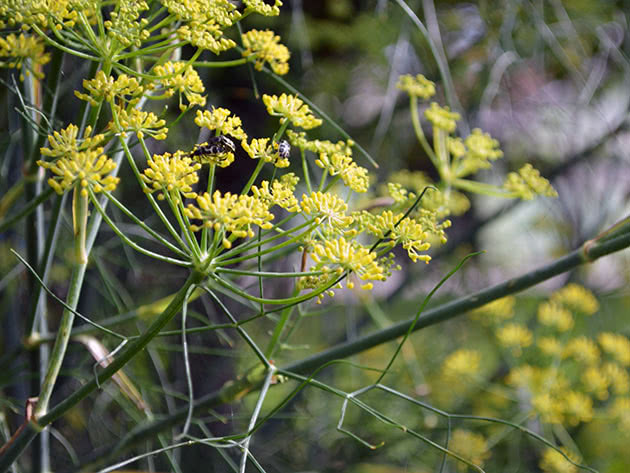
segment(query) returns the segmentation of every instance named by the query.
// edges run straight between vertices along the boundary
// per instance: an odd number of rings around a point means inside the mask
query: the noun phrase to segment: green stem
[[[439,169],[439,164],[436,156],[433,150],[429,144],[425,136],[423,131],[418,113],[417,98],[416,96],[410,96],[410,110],[413,128],[417,138],[423,149],[435,167]]]
[[[269,342],[265,354],[266,358],[271,359],[277,349],[277,345],[284,331],[286,325],[290,317],[293,312],[295,306],[293,305],[286,308],[282,311],[280,320],[279,320],[274,329],[271,340]],[[299,289],[296,287],[293,292],[293,297],[296,297],[299,293]]]
[[[52,188],[49,188],[44,191],[35,197],[18,212],[14,215],[0,221],[0,233],[4,232],[22,219],[32,213],[40,204],[48,199],[54,192]]]
[[[242,196],[248,193],[261,171],[263,166],[264,166],[265,162],[263,159],[259,158],[257,165],[249,180],[241,192]]]
[[[204,278],[203,274],[193,272],[182,286],[168,306],[139,337],[130,342],[113,360],[109,365],[103,368],[95,378],[83,385],[44,415],[39,417],[40,410],[36,409],[36,415],[14,439],[0,459],[0,471],[4,472],[17,459],[30,443],[43,429],[61,416],[97,389],[146,347],[153,338],[158,335],[161,329],[179,313],[185,301],[185,297],[190,286],[200,283]],[[68,324],[66,324],[68,336],[70,332]],[[73,279],[77,282],[82,279],[82,274],[80,278]],[[246,378],[248,383],[252,379]],[[66,314],[71,312],[65,311],[64,318]],[[42,402],[41,396],[38,405]]]
[[[308,168],[308,164],[306,160],[304,148],[300,148],[300,150],[302,165],[303,173],[307,190],[309,195],[312,193],[312,189],[311,185],[310,176]]]
[[[76,186],[73,191],[73,224],[74,232],[75,254],[76,261],[82,265],[87,265],[88,257],[86,249],[86,240],[88,209],[88,194],[84,195],[82,187]]]

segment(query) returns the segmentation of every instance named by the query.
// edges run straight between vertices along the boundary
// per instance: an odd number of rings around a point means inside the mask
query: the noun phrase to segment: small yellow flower
[[[245,13],[252,11],[260,14],[266,16],[275,16],[279,15],[279,7],[283,4],[281,0],[275,0],[273,5],[270,5],[262,0],[244,0],[243,2],[246,7]]]
[[[138,83],[137,79],[130,77],[125,74],[120,74],[116,79],[112,76],[106,76],[104,71],[100,70],[93,79],[83,81],[83,87],[87,90],[87,94],[76,91],[74,92],[77,97],[90,103],[91,105],[96,106],[103,101],[112,102],[117,98],[123,101],[127,101],[132,105],[137,102],[144,91],[143,87]]]
[[[533,336],[531,331],[521,324],[514,323],[510,323],[497,330],[496,335],[501,345],[502,345],[510,349],[515,356],[520,356],[522,349],[531,345],[533,341]]]
[[[512,296],[505,296],[507,297],[500,298],[474,310],[470,313],[471,317],[476,320],[480,320],[486,324],[502,322],[511,318],[514,316],[514,307],[517,300]]]
[[[116,9],[110,12],[110,19],[103,22],[103,25],[107,31],[108,36],[116,40],[122,45],[126,47],[132,46],[140,47],[143,41],[147,40],[151,33],[145,29],[149,22],[145,17],[138,20],[142,12],[149,9],[147,2],[143,0],[128,0],[124,2],[119,2]]]
[[[479,371],[481,359],[481,354],[479,351],[470,349],[459,349],[448,356],[444,361],[442,365],[442,369],[445,375],[448,377],[458,378],[476,375]]]
[[[242,35],[243,45],[245,49],[242,53],[244,57],[255,56],[255,68],[261,71],[265,62],[269,63],[274,73],[281,75],[288,73],[289,69],[288,61],[290,56],[289,50],[283,45],[279,43],[280,39],[273,31],[265,30],[266,31],[252,30]]]
[[[104,155],[102,147],[73,153],[67,157],[61,157],[53,162],[37,161],[38,165],[50,171],[55,175],[48,180],[49,185],[59,194],[79,186],[83,198],[88,196],[88,186],[96,193],[103,191],[114,191],[120,178],[107,175],[116,168],[115,162]]]
[[[131,131],[136,133],[139,138],[143,138],[145,134],[150,136],[157,140],[162,140],[166,139],[168,130],[164,125],[166,124],[165,120],[159,118],[152,112],[147,112],[134,108],[128,110],[117,107],[116,113],[118,122],[120,128],[116,125],[114,119],[109,123],[108,127],[118,133],[125,133]]]
[[[155,155],[147,161],[148,168],[145,169],[141,177],[148,186],[147,192],[158,192],[158,199],[163,200],[166,194],[172,195],[177,203],[179,199],[178,194],[180,193],[187,198],[194,198],[198,195],[192,191],[192,186],[198,182],[198,176],[197,171],[201,168],[201,164],[193,162],[191,158],[183,156],[179,152],[172,156],[169,152],[162,155]]]
[[[179,108],[183,111],[194,105],[200,106],[204,106],[206,102],[205,96],[201,95],[205,90],[203,83],[193,66],[184,62],[174,62],[168,61],[163,65],[155,66],[154,73],[158,76],[158,80],[164,88],[166,96],[171,96],[177,92],[179,95]],[[183,103],[182,96],[184,96],[189,103],[187,104]]]
[[[387,210],[374,217],[368,225],[368,229],[379,238],[386,238],[395,243],[400,243],[407,252],[410,259],[414,262],[421,260],[427,263],[431,260],[430,256],[419,254],[428,250],[431,245],[427,241],[428,235],[423,226],[414,219],[407,217],[401,220],[403,214],[395,214],[391,211]]]
[[[603,351],[610,355],[621,364],[624,366],[630,366],[630,340],[626,337],[620,334],[606,332],[600,334],[598,337],[598,341]]]
[[[407,73],[406,75],[400,76],[397,84],[397,88],[408,93],[411,96],[415,96],[425,100],[435,95],[435,84],[421,74],[416,75],[415,77]]]
[[[557,193],[553,188],[547,179],[543,178],[537,170],[532,165],[528,163],[519,170],[518,173],[514,172],[509,173],[503,186],[507,190],[513,193],[514,197],[518,197],[524,200],[531,200],[537,195],[553,197],[557,197]]]
[[[316,217],[321,224],[326,226],[335,231],[345,231],[353,222],[353,217],[345,214],[348,208],[346,203],[341,199],[335,195],[329,193],[313,192],[308,196],[303,193],[300,205],[303,212],[311,216]]]
[[[630,394],[630,376],[627,370],[617,364],[618,363],[609,362],[602,365],[602,370],[611,384],[613,390],[616,394],[625,395]]]
[[[245,139],[241,143],[243,148],[252,159],[261,159],[266,162],[270,162],[279,168],[289,167],[290,163],[286,157],[282,157],[278,151],[278,143],[269,144],[270,138],[261,138],[259,139],[252,139],[249,145]]]
[[[551,302],[542,302],[538,308],[538,320],[543,324],[557,329],[558,331],[563,332],[567,331],[573,328],[574,324],[574,320],[570,311],[559,305]]]
[[[44,147],[40,149],[41,154],[48,157],[57,158],[65,156],[69,156],[76,152],[88,150],[97,147],[106,137],[102,134],[91,136],[92,131],[92,127],[88,126],[85,130],[83,139],[78,139],[79,127],[71,123],[68,127],[58,132],[54,130],[53,135],[48,135],[48,140],[50,148]]]
[[[572,339],[568,342],[564,350],[563,355],[565,357],[571,357],[582,363],[589,365],[593,365],[599,362],[600,358],[600,351],[596,344],[590,339],[584,336],[580,336]]]
[[[301,209],[298,202],[293,192],[299,180],[299,178],[292,173],[284,174],[280,179],[274,179],[271,184],[267,181],[262,181],[260,187],[252,186],[252,194],[257,198],[266,203],[270,207],[276,205],[290,212],[297,212]]]
[[[339,175],[346,186],[359,193],[367,192],[369,184],[369,178],[367,169],[357,165],[352,159],[349,154],[338,152],[334,152],[330,154],[322,152],[319,157],[315,162],[318,166],[328,171],[331,176]]]
[[[5,37],[0,37],[0,58],[7,58],[9,59],[0,61],[0,67],[4,67],[18,69],[22,69],[25,61],[31,61],[25,74],[33,73],[36,78],[41,80],[44,76],[40,68],[50,61],[50,55],[45,52],[45,44],[43,40],[37,36],[29,36],[22,34],[18,36],[14,34],[10,34]],[[24,80],[24,75],[20,72],[20,80]]]
[[[592,393],[600,400],[605,400],[609,397],[608,389],[610,381],[604,372],[598,367],[594,367],[592,366],[582,373],[581,380],[587,392]]]
[[[504,153],[498,148],[499,142],[488,134],[483,132],[479,128],[475,128],[469,136],[464,141],[466,152],[458,159],[453,164],[454,171],[457,177],[463,177],[476,172],[482,169],[487,169],[492,166],[491,162],[502,157]],[[450,148],[454,148],[453,140],[449,140]]]
[[[456,121],[460,119],[461,117],[459,113],[450,111],[449,107],[441,107],[437,102],[432,102],[429,108],[424,113],[425,117],[432,123],[434,127],[444,130],[448,133],[452,133],[456,128]]]
[[[578,473],[578,468],[567,460],[563,455],[554,449],[548,447],[546,448],[539,465],[542,470],[546,473]],[[576,460],[575,456],[563,449],[563,450],[572,460]]]
[[[591,398],[583,393],[575,391],[570,391],[564,396],[563,403],[563,410],[566,421],[572,426],[576,426],[582,422],[588,422],[592,420],[594,414]]]
[[[305,129],[311,129],[322,125],[322,120],[315,117],[308,106],[302,100],[295,96],[283,93],[281,96],[263,94],[263,101],[266,106],[268,113],[273,116],[281,116],[281,124],[288,120],[295,126]]]
[[[385,280],[385,275],[383,267],[376,262],[377,255],[368,249],[356,243],[346,241],[342,236],[336,240],[326,240],[321,244],[314,244],[311,255],[314,261],[318,263],[317,268],[328,269],[327,265],[333,265],[338,266],[340,270],[348,270],[355,274],[361,279],[367,281],[380,281]],[[360,286],[364,289],[370,289],[374,286],[369,282]],[[351,287],[350,281],[347,286]]]
[[[202,111],[198,110],[196,114],[195,123],[200,127],[204,127],[212,131],[215,131],[223,135],[229,135],[238,140],[245,140],[247,136],[241,127],[242,123],[241,119],[229,110],[224,108],[216,108],[213,106],[211,112],[207,110]]]
[[[462,429],[455,429],[453,433],[452,438],[449,444],[449,448],[462,457],[468,460],[472,463],[478,466],[483,466],[484,463],[491,455],[487,442],[484,436],[481,434]],[[457,463],[459,471],[467,471],[468,467],[465,463]]]
[[[590,316],[599,310],[599,305],[597,300],[591,291],[577,284],[571,283],[552,294],[551,301],[557,303],[565,305],[570,309]]]
[[[543,422],[555,424],[561,424],[563,421],[563,403],[559,400],[557,396],[553,395],[549,392],[541,392],[532,396],[531,401],[532,407],[541,418]]]
[[[191,230],[196,231],[203,227],[212,228],[216,231],[223,230],[237,238],[253,237],[254,233],[251,226],[256,225],[263,229],[273,228],[270,222],[275,216],[269,212],[267,204],[254,196],[246,195],[235,195],[228,192],[224,194],[217,190],[212,195],[205,193],[196,197],[198,207],[190,203],[184,211],[189,218],[202,221],[202,226],[192,225]],[[231,242],[225,237],[222,244],[227,248],[231,248]]]
[[[630,398],[626,397],[616,398],[614,402],[608,410],[609,414],[612,418],[616,419],[620,426],[622,431],[627,432],[630,428]]]
[[[563,347],[561,343],[557,338],[553,337],[539,337],[536,343],[541,352],[548,356],[555,357],[560,357],[563,352]]]

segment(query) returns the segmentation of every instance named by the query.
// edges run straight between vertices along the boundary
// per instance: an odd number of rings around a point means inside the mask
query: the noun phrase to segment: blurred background
[[[458,131],[464,137],[477,126],[499,140],[505,157],[476,178],[499,185],[506,174],[532,162],[552,183],[560,197],[526,202],[471,196],[471,210],[453,220],[448,243],[432,250],[433,261],[428,265],[401,260],[402,269],[370,295],[340,291],[321,306],[310,306],[296,318],[293,336],[275,361],[280,367],[329,346],[412,317],[429,290],[469,252],[484,250],[448,281],[431,302],[431,306],[519,275],[569,252],[628,214],[630,139],[627,120],[630,101],[630,1],[507,0],[468,2],[426,0],[403,2],[378,0],[286,0],[279,17],[248,16],[244,27],[274,30],[291,51],[290,72],[284,79],[320,107],[379,162],[377,170],[355,149],[354,159],[382,181],[400,169],[436,173],[412,132],[408,97],[395,87],[399,75],[421,73],[438,85],[437,103],[448,103],[463,116]],[[318,389],[306,388],[260,430],[251,442],[252,454],[267,472],[305,471],[374,473],[466,471],[466,465],[450,459],[442,466],[442,454],[426,442],[391,427],[360,410],[349,407],[344,425],[370,444],[386,443],[374,451],[336,430],[342,400]],[[466,316],[415,333],[386,379],[389,386],[447,412],[497,416],[521,423],[527,416],[515,390],[508,395],[503,380],[517,359],[499,346],[490,327]],[[180,337],[162,337],[126,369],[142,400],[124,397],[112,382],[55,425],[52,444],[55,471],[75,471],[74,459],[88,460],[108,449],[144,417],[140,409],[145,402],[158,417],[186,404],[186,379]],[[121,245],[116,235],[105,229],[93,258],[78,310],[100,320],[174,293],[186,273],[164,268]],[[486,445],[475,450],[490,472],[578,471],[543,464],[544,446],[521,433],[487,424],[446,420],[430,410],[377,390],[361,398],[429,439],[442,443],[447,433],[459,430],[483,436]],[[609,331],[630,335],[627,250],[546,282],[518,297],[514,315],[535,330],[537,305],[570,281],[588,287],[600,299],[599,313],[576,326],[573,336]],[[286,90],[272,78],[243,68],[201,71],[210,105],[228,108],[241,117],[249,136],[271,136],[276,126],[252,91],[278,94]],[[579,452],[585,462],[605,472],[629,472],[628,429],[598,410],[591,421],[552,430],[533,420],[526,426]],[[256,363],[233,330],[190,334],[190,362],[196,397],[208,394]],[[7,430],[15,430],[29,385],[16,375],[29,356],[19,351],[21,330],[3,315],[0,387],[6,396],[0,403]],[[19,230],[1,235],[0,278],[3,312],[22,311],[27,301],[20,282],[26,275],[7,249],[21,247]],[[253,395],[196,418],[191,432],[201,437],[244,431],[257,396]],[[173,452],[183,472],[232,471],[226,455],[236,461],[236,454],[198,445]],[[53,405],[91,376],[93,360],[84,341],[70,345],[68,369],[60,379]],[[454,352],[465,347],[477,349],[482,361],[473,379],[453,383],[444,378],[443,362]],[[320,379],[336,388],[351,391],[374,381],[376,374],[346,366],[325,369]],[[226,192],[241,188],[255,164],[238,148],[239,165],[217,171],[217,186]],[[155,153],[189,148],[205,139],[187,116],[189,125],[153,147]],[[210,298],[194,301],[189,327],[225,322]],[[396,346],[391,342],[351,359],[358,364],[382,368]],[[66,294],[69,269],[61,247],[50,286],[58,295]],[[410,11],[422,22],[441,54],[453,92],[450,98],[433,52]],[[120,197],[139,215],[150,215],[139,189],[126,187]],[[9,152],[0,165],[2,185],[7,187],[21,171]],[[134,464],[137,471],[173,471],[163,455]],[[253,338],[264,341],[275,324],[269,321],[248,327]],[[87,71],[67,66],[69,97]],[[271,390],[267,407],[279,402],[296,385],[289,383]],[[311,136],[336,141],[344,138],[326,124]],[[276,269],[295,269],[300,258],[276,262]],[[10,110],[17,100],[4,90],[2,101]],[[130,330],[143,327],[148,320],[139,318],[127,323]],[[59,117],[66,124],[74,112],[70,105]],[[477,436],[459,440],[473,450]],[[59,305],[50,305],[53,319],[62,313]],[[232,304],[231,308],[240,318],[242,307]],[[157,446],[147,441],[137,452]],[[0,121],[10,129],[10,115]],[[71,233],[70,217],[64,231]]]

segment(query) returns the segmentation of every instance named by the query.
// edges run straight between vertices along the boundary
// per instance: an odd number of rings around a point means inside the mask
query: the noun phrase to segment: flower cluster
[[[261,71],[265,62],[269,63],[273,72],[280,75],[288,74],[289,68],[288,62],[290,55],[289,50],[283,45],[279,43],[280,37],[275,35],[273,31],[265,30],[266,31],[251,30],[242,35],[243,46],[246,47],[242,54],[245,57],[255,56],[255,68]]]
[[[196,201],[197,205],[189,204],[185,210],[185,214],[189,218],[202,221],[201,226],[194,225],[190,227],[195,231],[205,227],[224,234],[222,241],[224,248],[230,248],[235,238],[253,237],[254,233],[251,227],[255,225],[263,229],[268,229],[272,227],[271,221],[274,217],[264,202],[252,196],[246,195],[235,195],[228,192],[223,195],[220,191],[216,191],[211,195],[207,193],[197,196]]]
[[[197,126],[206,128],[219,134],[231,136],[238,140],[246,140],[247,136],[242,128],[242,122],[240,118],[232,113],[230,110],[223,108],[215,108],[213,105],[212,111],[204,110],[203,112],[198,110],[194,121]]]
[[[191,158],[175,154],[166,153],[162,155],[154,155],[147,162],[148,168],[146,168],[141,176],[144,182],[148,185],[147,192],[158,192],[158,199],[163,199],[168,195],[172,195],[175,202],[179,202],[180,198],[180,194],[187,198],[195,198],[197,195],[193,190],[192,186],[198,182],[198,178],[197,171],[201,168],[201,164],[193,162]]]
[[[26,74],[33,72],[34,76],[39,79],[43,78],[41,67],[50,61],[50,54],[45,52],[44,41],[38,37],[21,34],[18,36],[14,34],[10,34],[5,37],[0,37],[0,58],[8,58],[0,61],[0,67],[4,67],[18,69],[22,69],[26,62],[29,63],[30,69],[26,71]],[[24,74],[20,72],[20,79],[24,81]]]
[[[295,96],[283,93],[279,96],[263,94],[263,101],[269,114],[273,116],[281,116],[281,123],[288,121],[294,126],[308,130],[322,125],[322,120],[315,117],[308,106],[302,100]]]
[[[182,111],[186,110],[192,106],[204,106],[206,102],[206,98],[202,95],[205,90],[203,83],[195,69],[191,65],[184,62],[173,62],[169,61],[162,65],[156,66],[153,71],[158,77],[158,81],[164,89],[164,93],[168,97],[173,95],[177,92],[179,96],[179,106]],[[183,102],[183,96],[189,102],[187,104]]]

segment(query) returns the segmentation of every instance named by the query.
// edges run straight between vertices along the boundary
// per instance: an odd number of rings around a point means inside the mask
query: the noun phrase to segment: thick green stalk
[[[140,336],[132,341],[114,359],[109,365],[101,370],[97,377],[88,382],[41,417],[35,416],[15,438],[0,459],[0,472],[6,471],[41,430],[60,417],[70,409],[93,392],[147,346],[147,345],[179,312],[184,304],[186,295],[190,287],[199,283],[204,279],[204,274],[193,272],[167,307]]]
[[[311,373],[318,368],[331,361],[351,356],[383,343],[391,341],[406,334],[410,327],[415,321],[414,331],[451,319],[494,300],[522,291],[539,283],[564,273],[580,265],[592,262],[604,256],[630,247],[630,231],[622,235],[602,243],[586,242],[582,247],[543,267],[476,293],[450,302],[427,311],[418,320],[414,317],[385,329],[333,347],[282,368],[281,370],[301,374]],[[98,464],[123,452],[139,442],[151,437],[185,419],[188,407],[185,407],[164,418],[138,427],[121,440],[114,449],[109,448],[92,458],[99,457]],[[221,389],[197,399],[194,406],[195,411],[200,412],[219,405],[236,400],[259,387],[264,379],[264,373],[258,373],[258,376],[249,375],[236,381],[228,381]]]

